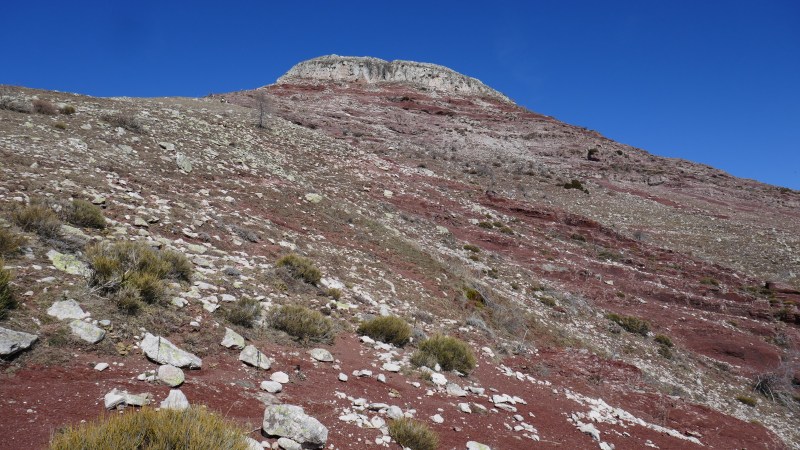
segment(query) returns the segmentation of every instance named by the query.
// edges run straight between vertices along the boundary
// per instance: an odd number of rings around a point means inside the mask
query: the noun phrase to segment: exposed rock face
[[[384,82],[409,82],[436,91],[455,94],[486,96],[510,101],[507,97],[476,79],[461,74],[443,66],[427,63],[397,60],[391,62],[371,57],[349,57],[334,55],[328,55],[301,62],[293,67],[284,75],[278,79],[278,83],[284,83],[299,79],[311,79],[325,81],[358,82],[370,84]]]

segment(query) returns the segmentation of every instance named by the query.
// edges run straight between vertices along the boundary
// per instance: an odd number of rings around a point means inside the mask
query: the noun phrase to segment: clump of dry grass
[[[308,259],[293,253],[290,253],[277,260],[276,266],[287,269],[293,278],[303,281],[312,285],[316,285],[321,280],[321,273],[319,269],[315,267],[312,261]]]
[[[18,253],[21,251],[21,247],[26,243],[26,239],[22,236],[19,235],[8,229],[0,228],[0,257],[5,256],[10,256]]]
[[[439,438],[437,434],[425,424],[415,420],[407,418],[402,418],[397,420],[393,420],[388,426],[390,436],[399,444],[403,447],[413,450],[436,450],[439,445]]]
[[[431,368],[437,364],[445,371],[457,370],[463,373],[468,373],[474,369],[477,361],[475,356],[471,349],[465,342],[451,336],[439,335],[435,335],[430,338],[420,343],[419,348],[412,356],[411,363],[417,366],[425,366]]]
[[[74,199],[70,205],[65,208],[66,220],[74,225],[88,228],[103,229],[106,227],[106,221],[101,208],[88,201],[80,199]]]
[[[4,319],[7,315],[8,311],[16,307],[17,303],[13,295],[10,284],[11,280],[11,274],[4,266],[4,261],[0,258],[0,319]]]
[[[358,329],[358,333],[366,335],[376,340],[398,346],[402,346],[409,342],[412,332],[411,327],[401,318],[394,316],[386,316],[376,318],[361,324]]]
[[[195,407],[182,411],[163,409],[157,411],[149,408],[120,414],[108,415],[94,422],[67,427],[55,435],[50,442],[49,450],[89,450],[100,449],[133,450],[200,449],[218,449],[247,450],[248,447],[244,438],[246,432],[223,418],[201,407]]]
[[[35,113],[49,115],[56,115],[59,111],[57,107],[52,103],[46,100],[37,99],[32,102],[33,106],[33,110]]]
[[[233,307],[226,311],[226,317],[231,323],[249,328],[253,326],[259,315],[261,310],[260,302],[252,298],[240,298],[233,306]]]
[[[143,132],[143,127],[135,116],[129,113],[114,113],[104,115],[101,119],[107,123],[115,127],[120,127],[132,132],[139,133]]]
[[[270,315],[270,323],[273,328],[283,331],[292,336],[304,342],[313,341],[321,341],[328,342],[332,341],[334,336],[333,323],[331,319],[324,316],[319,311],[314,311],[299,305],[285,305],[273,310]]]
[[[34,232],[43,237],[52,238],[56,237],[60,234],[61,221],[56,213],[50,207],[43,203],[34,202],[29,205],[19,208],[13,212],[12,217],[15,223],[25,231]]]
[[[142,307],[141,302],[152,304],[159,302],[165,297],[166,287],[166,280],[189,281],[192,271],[192,265],[185,256],[168,250],[160,251],[140,242],[123,241],[114,243],[99,243],[87,248],[86,252],[92,269],[90,284],[105,294],[113,294],[119,308],[129,313],[135,313]]]

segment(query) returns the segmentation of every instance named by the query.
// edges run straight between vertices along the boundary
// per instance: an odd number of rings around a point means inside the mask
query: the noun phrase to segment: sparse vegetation
[[[481,308],[485,306],[485,300],[483,296],[477,289],[470,287],[464,287],[464,295],[468,302],[472,306]]]
[[[143,131],[143,128],[136,117],[129,113],[115,113],[102,116],[102,120],[115,127],[120,127],[132,132],[139,133]]]
[[[674,345],[670,338],[667,336],[663,334],[658,334],[654,337],[654,341],[658,344],[669,348],[672,348]]]
[[[411,328],[402,318],[394,316],[382,316],[363,323],[358,327],[358,333],[368,336],[376,340],[398,346],[402,346],[409,342],[412,332]]]
[[[276,266],[287,269],[293,278],[304,281],[309,284],[315,285],[321,280],[321,273],[319,269],[315,267],[312,261],[308,259],[293,253],[286,255],[277,260]]]
[[[633,316],[625,316],[614,313],[609,313],[606,317],[613,322],[619,325],[628,332],[635,334],[639,334],[646,337],[650,328],[648,322]]]
[[[64,131],[62,130],[66,130],[67,126],[64,122],[58,122],[54,124],[54,128]]]
[[[467,251],[475,253],[479,253],[481,250],[478,246],[470,244],[464,244],[462,248]]]
[[[236,301],[232,308],[228,309],[226,312],[226,316],[229,321],[234,324],[249,328],[253,326],[259,315],[261,310],[260,302],[250,297],[245,297]]]
[[[748,396],[742,395],[738,395],[734,398],[738,401],[750,407],[755,407],[757,403],[756,399]]]
[[[439,439],[437,434],[425,424],[407,417],[391,421],[388,426],[390,437],[403,447],[413,450],[436,450],[439,446]]]
[[[562,186],[566,189],[574,189],[582,191],[585,193],[589,193],[588,189],[584,187],[580,181],[576,179],[574,179],[569,182],[563,184]]]
[[[557,304],[556,300],[551,297],[540,297],[539,300],[541,303],[549,307],[553,308],[557,306]]]
[[[463,373],[468,373],[473,370],[477,362],[473,352],[465,342],[453,337],[442,335],[435,335],[430,338],[420,343],[418,351],[412,355],[411,362],[416,366],[425,366],[430,368],[434,365],[438,363],[442,370],[448,371],[457,370]]]
[[[297,305],[283,305],[271,311],[269,320],[272,327],[285,332],[303,342],[314,341],[320,341],[327,342],[332,341],[334,332],[332,319],[326,317],[319,312]]]
[[[151,248],[145,243],[124,241],[113,243],[98,243],[88,248],[86,252],[92,269],[90,285],[105,293],[116,294],[114,297],[120,309],[132,314],[141,309],[140,301],[150,304],[157,303],[165,297],[166,287],[165,280],[189,281],[192,269],[191,263],[181,254],[167,250],[161,251]]]
[[[329,288],[325,290],[325,294],[329,297],[335,300],[340,300],[342,295],[342,291],[340,289],[334,288]]]
[[[248,448],[243,436],[246,432],[219,416],[202,407],[194,407],[183,411],[166,409],[158,410],[147,408],[123,414],[112,414],[94,422],[66,427],[55,435],[50,444],[50,450],[106,449],[129,450],[202,449],[218,449],[247,450]]]
[[[710,277],[705,277],[700,280],[700,284],[711,286],[719,286],[720,282],[715,279]]]
[[[70,205],[65,208],[66,220],[74,225],[88,228],[103,229],[106,227],[106,221],[101,208],[85,200],[79,199],[74,199]]]
[[[59,112],[64,115],[70,115],[75,114],[76,110],[73,106],[69,105],[66,105],[61,108],[60,108]]]
[[[32,102],[34,112],[39,114],[50,115],[55,115],[59,113],[58,108],[54,104],[50,102],[45,100],[37,99]]]
[[[18,208],[13,214],[13,219],[16,224],[25,231],[34,232],[43,237],[52,238],[57,237],[60,232],[61,222],[56,213],[48,206],[42,203],[34,202],[29,205]]]
[[[4,319],[7,315],[9,310],[14,309],[17,305],[12,292],[10,284],[11,280],[11,273],[4,267],[4,261],[0,258],[0,320]]]
[[[26,243],[26,239],[22,236],[19,235],[8,229],[0,228],[0,257],[5,257],[14,255],[20,252],[22,246]]]

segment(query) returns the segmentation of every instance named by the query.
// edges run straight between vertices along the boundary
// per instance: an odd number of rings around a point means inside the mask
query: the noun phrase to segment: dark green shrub
[[[226,317],[231,323],[249,328],[253,326],[259,315],[261,310],[260,302],[252,298],[241,298],[231,308],[226,311]]]
[[[33,203],[27,206],[19,208],[12,214],[14,222],[25,231],[34,232],[43,237],[52,238],[57,237],[60,232],[61,222],[57,215],[49,206],[39,203]]]
[[[437,434],[425,424],[415,420],[407,418],[401,418],[390,422],[388,426],[390,435],[394,441],[403,447],[413,450],[437,450],[439,447],[439,438]]]
[[[469,287],[464,287],[464,293],[465,297],[470,304],[477,307],[485,307],[485,300],[481,293],[476,289]]]
[[[425,365],[426,367],[433,368],[429,364],[432,360],[439,364],[443,371],[457,370],[463,373],[468,373],[474,369],[477,362],[473,352],[465,342],[453,337],[442,335],[435,335],[430,338],[420,343],[418,351],[412,356],[411,361],[415,366]],[[421,364],[423,362],[428,364]]]
[[[481,250],[478,246],[470,244],[464,244],[462,248],[467,251],[475,253],[479,253]]]
[[[246,432],[220,416],[202,407],[193,407],[186,410],[144,408],[138,411],[107,415],[94,422],[65,427],[54,436],[49,446],[49,450],[78,450],[101,449],[135,450],[196,449],[218,449],[245,450],[249,448],[244,438]]]
[[[658,354],[664,358],[667,359],[672,359],[673,355],[671,350],[670,347],[664,346],[663,345],[658,347]]]
[[[11,274],[4,266],[4,261],[0,258],[0,319],[4,319],[7,315],[8,311],[16,307],[17,303],[13,295],[10,284],[11,280]]]
[[[106,226],[106,221],[101,208],[85,200],[79,199],[75,199],[69,206],[65,208],[66,220],[76,226],[99,229],[104,229]]]
[[[5,256],[10,256],[18,253],[21,251],[21,247],[26,243],[26,239],[10,230],[4,228],[0,228],[0,257]]]
[[[401,318],[394,316],[377,317],[360,325],[357,331],[359,334],[366,335],[376,340],[398,346],[402,346],[409,342],[412,332],[411,327]]]
[[[293,253],[286,255],[277,260],[276,266],[287,269],[293,278],[298,279],[310,284],[315,285],[321,280],[321,272],[313,265],[312,261],[308,259]]]
[[[586,237],[582,235],[577,233],[574,233],[569,237],[573,240],[580,242],[586,242]]]
[[[285,305],[274,309],[270,314],[270,323],[273,328],[283,331],[292,336],[304,342],[313,341],[322,341],[329,342],[333,340],[333,324],[332,320],[324,316],[319,312],[297,305]]]
[[[574,189],[582,191],[585,193],[589,193],[588,189],[584,187],[580,181],[576,179],[574,179],[569,182],[563,184],[564,189]]]
[[[617,323],[619,325],[625,330],[631,333],[638,334],[646,337],[649,332],[649,323],[643,320],[632,316],[624,316],[613,313],[609,313],[606,317],[613,322]]]

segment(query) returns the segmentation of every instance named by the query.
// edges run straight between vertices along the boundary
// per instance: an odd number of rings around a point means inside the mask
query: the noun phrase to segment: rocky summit
[[[171,411],[214,410],[238,427],[243,448],[428,449],[798,448],[800,444],[800,312],[800,192],[735,177],[707,165],[659,157],[521,106],[477,80],[435,64],[326,55],[297,64],[272,85],[200,98],[102,98],[9,86],[0,87],[0,419],[1,449],[48,448],[58,429],[103,418],[107,408],[135,410],[149,404]]]

